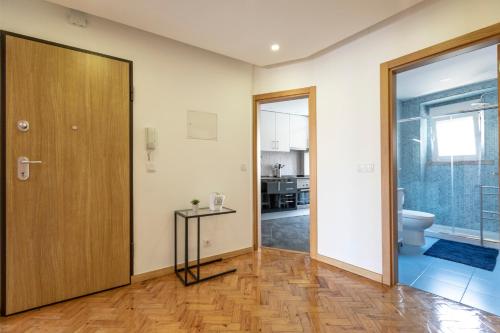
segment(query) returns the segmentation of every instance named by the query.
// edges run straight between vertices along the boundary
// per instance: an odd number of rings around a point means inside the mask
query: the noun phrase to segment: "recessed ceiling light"
[[[271,50],[274,52],[278,51],[280,49],[280,45],[276,43],[271,45]]]
[[[441,82],[447,82],[452,81],[452,78],[451,78],[447,77],[449,78],[444,78],[439,81]]]

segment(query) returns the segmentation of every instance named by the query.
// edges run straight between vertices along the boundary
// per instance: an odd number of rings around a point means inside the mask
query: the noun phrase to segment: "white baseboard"
[[[344,270],[369,279],[377,282],[382,283],[382,274],[377,273],[351,264],[346,263],[342,261],[328,257],[318,254],[314,259],[318,261]]]

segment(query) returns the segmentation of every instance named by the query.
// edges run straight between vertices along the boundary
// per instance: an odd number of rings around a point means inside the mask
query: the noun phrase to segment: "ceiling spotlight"
[[[274,52],[278,51],[280,49],[280,45],[276,43],[271,45],[271,50]]]

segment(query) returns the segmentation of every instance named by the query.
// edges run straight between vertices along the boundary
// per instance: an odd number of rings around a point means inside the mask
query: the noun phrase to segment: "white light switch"
[[[242,164],[240,165],[240,169],[242,172],[246,172],[247,170],[247,165],[246,164]]]
[[[364,164],[358,164],[357,169],[358,173],[373,173],[374,171],[374,163],[366,163]]]

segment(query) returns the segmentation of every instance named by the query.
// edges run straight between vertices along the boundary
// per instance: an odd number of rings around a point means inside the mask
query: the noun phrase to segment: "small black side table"
[[[222,258],[217,259],[202,263],[200,263],[200,221],[201,217],[205,217],[225,214],[236,213],[236,211],[232,209],[223,207],[222,210],[214,211],[209,210],[209,208],[201,208],[196,212],[190,209],[180,210],[176,210],[174,213],[174,248],[175,246],[174,255],[175,256],[174,263],[174,269],[177,276],[185,286],[191,285],[230,273],[235,272],[237,269],[233,269],[215,274],[202,278],[200,276],[200,266],[207,265],[216,262],[222,261]],[[184,268],[177,268],[177,216],[184,218],[185,224],[185,255]],[[195,265],[189,266],[188,244],[189,224],[189,219],[193,218],[197,218],[197,260]],[[188,281],[188,273],[195,280],[193,281]],[[192,272],[191,268],[196,268],[196,275]],[[180,273],[184,271],[183,277]]]

